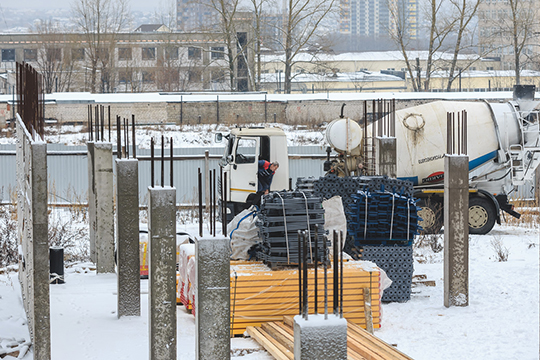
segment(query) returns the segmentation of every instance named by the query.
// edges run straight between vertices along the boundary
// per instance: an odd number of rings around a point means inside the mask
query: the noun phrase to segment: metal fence
[[[87,203],[88,175],[86,146],[71,146],[56,144],[48,144],[48,155],[49,201],[53,203]],[[198,169],[205,170],[205,151],[209,150],[209,169],[215,169],[219,172],[218,162],[223,152],[222,148],[212,147],[208,148],[179,148],[174,150],[174,155],[185,158],[174,163],[174,185],[177,189],[177,204],[194,204],[196,200],[197,175]],[[289,175],[293,180],[293,187],[297,177],[323,176],[323,161],[326,156],[325,147],[321,146],[292,146],[288,148],[289,154]],[[0,202],[9,202],[15,200],[14,195],[16,181],[15,172],[16,159],[15,154],[15,145],[0,145]],[[139,198],[141,204],[146,204],[147,189],[150,184],[150,161],[141,161],[139,168]],[[528,184],[521,187],[513,194],[512,198],[528,200],[534,199],[534,184]],[[150,157],[150,149],[137,149],[137,157]],[[165,174],[165,184],[168,185],[169,173],[169,167],[167,162],[164,170]],[[156,174],[161,170],[156,163]],[[169,149],[164,149],[167,158]],[[158,149],[155,156],[161,156]]]
[[[71,146],[55,144],[48,144],[48,155],[49,201],[53,203],[87,203],[88,174],[86,146]],[[219,159],[223,153],[223,148],[213,148],[180,148],[174,149],[174,156],[184,158],[174,162],[174,185],[177,189],[177,204],[194,204],[197,198],[197,178],[198,168],[205,172],[205,151],[209,150],[209,169],[215,169],[219,175]],[[288,149],[291,159],[289,163],[291,178],[323,175],[322,163],[326,155],[325,148],[318,146],[293,146]],[[0,145],[0,202],[9,202],[13,200],[16,181],[15,174],[15,145]],[[141,204],[146,204],[147,189],[151,181],[150,161],[140,161],[139,168],[139,198]],[[168,163],[169,149],[165,148],[166,165],[164,169],[165,177],[165,184],[169,185],[170,172]],[[137,149],[137,157],[144,158],[150,156],[150,149]],[[155,174],[160,173],[160,165],[156,162]],[[156,157],[160,157],[160,150],[156,149]]]

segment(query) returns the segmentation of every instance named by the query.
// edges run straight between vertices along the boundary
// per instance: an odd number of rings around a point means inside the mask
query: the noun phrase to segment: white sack
[[[339,238],[339,232],[343,230],[343,238],[345,242],[347,234],[347,222],[341,197],[339,196],[335,196],[331,198],[322,202],[322,206],[325,211],[325,221],[324,226],[325,230],[328,230],[328,238],[331,242],[330,249],[329,248],[330,254],[333,254],[333,232],[335,229],[338,233]]]
[[[251,206],[251,207],[241,212],[235,216],[227,226],[227,233],[230,239],[231,255],[231,259],[236,260],[248,260],[249,258],[248,250],[255,244],[261,241],[256,223],[257,217],[256,206]]]

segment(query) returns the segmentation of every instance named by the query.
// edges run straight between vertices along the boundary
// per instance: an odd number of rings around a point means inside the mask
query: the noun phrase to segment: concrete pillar
[[[379,175],[386,175],[391,178],[396,178],[397,174],[397,142],[395,137],[377,137],[375,149],[376,149],[376,173]]]
[[[140,267],[139,244],[139,216],[138,181],[138,160],[134,159],[116,159],[116,207],[117,245],[118,299],[118,309],[117,313],[119,318],[123,316],[140,316]]]
[[[445,307],[456,306],[468,306],[469,290],[468,276],[469,258],[469,210],[469,184],[468,180],[469,170],[469,157],[462,155],[446,155],[444,173],[444,303]]]
[[[196,322],[196,360],[211,360],[218,359],[223,360],[230,359],[230,260],[229,239],[224,237],[196,238],[196,294],[195,298]]]
[[[172,187],[149,187],[149,257],[150,261],[149,272],[149,336],[150,360],[165,360],[176,359],[177,349],[176,290],[176,189]]]
[[[89,199],[91,255],[96,264],[97,269],[97,273],[112,273],[115,271],[114,254],[114,230],[113,187],[112,150],[112,144],[104,142],[96,142],[88,147],[89,177]]]
[[[334,315],[328,315],[328,319],[324,321],[324,315],[310,315],[307,321],[299,315],[294,317],[294,359],[303,360],[318,360],[322,359],[329,360],[347,360],[347,320]]]
[[[49,275],[49,257],[48,234],[47,147],[46,143],[39,141],[34,142],[17,114],[17,135],[18,139],[17,152],[17,187],[18,209],[18,231],[22,252],[19,265],[19,280],[21,284],[22,298],[27,317],[29,331],[33,347],[34,359],[51,359],[50,322]]]

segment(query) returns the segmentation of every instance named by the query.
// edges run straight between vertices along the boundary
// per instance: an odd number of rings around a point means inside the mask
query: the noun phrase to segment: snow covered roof
[[[405,61],[402,52],[398,51],[380,51],[378,52],[353,52],[338,54],[318,54],[300,53],[295,57],[295,61],[305,62],[319,61],[324,62],[363,61]],[[419,58],[422,62],[428,59],[428,51],[408,51],[407,55],[409,59],[414,59]],[[285,58],[284,54],[278,55],[262,55],[262,62],[283,62]],[[450,61],[453,57],[453,53],[437,52],[433,55],[435,60],[445,60]],[[480,56],[473,54],[458,54],[458,60],[472,60],[479,59]]]

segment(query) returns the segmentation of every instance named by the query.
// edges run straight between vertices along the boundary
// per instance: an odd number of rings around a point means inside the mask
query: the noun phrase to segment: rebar
[[[318,315],[318,235],[319,225],[315,223],[314,236],[315,236],[314,241],[314,247],[315,245],[314,252],[315,257],[314,262],[314,313]]]
[[[125,123],[124,127],[125,131],[125,145],[126,157],[129,158],[129,122],[127,118],[125,118],[124,123]]]
[[[165,168],[164,161],[164,135],[162,135],[161,138],[161,187],[164,187],[164,166]]]
[[[203,210],[202,203],[202,175],[201,170],[202,169],[198,168],[198,190],[199,210],[199,235],[202,239],[203,233]]]
[[[151,139],[151,186],[153,187],[155,186],[154,171],[154,159],[155,161],[154,154],[154,150],[155,142],[153,136]]]
[[[89,141],[93,141],[93,127],[92,110],[92,106],[90,105],[88,105],[88,111],[89,123],[88,125]]]
[[[303,261],[303,300],[304,304],[303,309],[303,316],[305,320],[308,320],[308,240],[308,236],[306,231],[303,231],[302,233],[303,247],[302,245]]]
[[[109,142],[113,143],[112,142],[111,137],[111,107],[112,106],[108,105],[108,136]]]
[[[104,141],[104,106],[102,105],[100,105],[101,119],[101,132],[100,137],[101,135],[101,140]]]
[[[334,230],[333,235],[333,263],[334,267],[333,272],[333,311],[334,315],[338,315],[338,292],[339,290],[338,285],[339,279],[338,275],[339,269],[337,247],[338,249],[338,239],[337,232],[338,231]]]
[[[210,235],[214,235],[213,226],[213,220],[211,208],[213,202],[212,193],[212,172],[210,169],[209,174],[209,202],[208,207],[209,205],[208,211],[209,215],[209,219]]]
[[[343,258],[343,246],[344,240],[343,231],[340,231],[340,241],[339,245],[340,261],[340,318],[343,318],[343,265],[344,267]]]
[[[227,191],[228,187],[227,176],[227,172],[224,172],[224,189],[222,199],[223,197],[224,207],[223,206],[224,213],[223,221],[225,232],[224,230],[225,237],[227,233],[226,227],[227,223],[227,203],[228,193]]]
[[[136,139],[135,120],[135,116],[133,113],[132,115],[132,156],[134,158],[136,158]],[[172,139],[171,141],[171,154],[172,152]],[[172,185],[172,180],[171,183]],[[110,110],[110,107],[109,108]]]
[[[216,182],[217,184],[216,177],[216,171],[217,170],[213,169],[213,182],[214,180],[213,187],[213,199],[214,203],[212,205],[213,220],[214,222],[213,226],[214,232],[214,237],[215,237],[217,233],[216,226],[216,212],[215,214],[216,208],[216,202],[217,204],[216,195]]]
[[[299,283],[298,282],[299,309],[299,315],[303,315],[303,305],[302,301],[303,297],[302,278],[302,255],[301,251],[298,251],[298,277]],[[298,249],[301,249],[302,243],[302,237],[301,230],[297,230],[298,239],[297,237],[298,245]]]
[[[173,137],[171,137],[170,140],[170,186],[173,187],[173,173],[174,173],[173,169],[173,165],[174,161],[173,160],[174,152],[173,141]]]
[[[328,262],[325,262],[324,265],[324,316],[325,314],[324,319],[327,320],[328,318],[328,285],[327,278]],[[324,245],[324,251],[326,255],[328,252],[328,243],[325,236]]]
[[[117,157],[119,160],[122,156],[121,155],[121,130],[120,121],[120,117],[118,114],[116,118],[117,122]],[[153,187],[153,184],[152,185]]]

